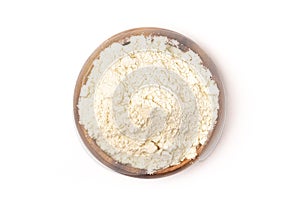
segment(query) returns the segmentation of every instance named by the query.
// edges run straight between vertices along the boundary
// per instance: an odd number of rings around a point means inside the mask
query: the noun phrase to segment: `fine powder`
[[[162,36],[146,36],[141,35],[130,37],[126,43],[114,43],[104,49],[93,63],[93,68],[87,79],[86,84],[82,86],[78,106],[80,122],[87,131],[89,136],[93,138],[102,150],[119,163],[126,164],[136,168],[145,169],[150,175],[157,170],[178,164],[186,159],[194,159],[197,155],[196,150],[198,146],[206,143],[217,121],[219,105],[219,90],[209,70],[203,66],[201,58],[191,50],[184,52],[179,49],[179,43]]]

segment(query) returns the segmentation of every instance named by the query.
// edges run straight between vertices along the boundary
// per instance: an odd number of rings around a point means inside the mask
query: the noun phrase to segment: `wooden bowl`
[[[215,65],[203,50],[194,42],[188,38],[176,32],[159,28],[146,27],[142,28],[137,28],[125,31],[115,35],[102,43],[91,55],[85,63],[78,77],[74,94],[73,106],[75,121],[78,131],[84,143],[89,150],[100,162],[119,173],[129,176],[144,178],[154,178],[172,174],[181,170],[191,165],[195,160],[201,156],[204,151],[207,151],[209,146],[214,147],[218,139],[221,135],[222,129],[224,124],[225,114],[224,106],[225,102],[224,88],[221,80],[219,76]],[[96,144],[95,140],[88,136],[87,132],[83,126],[79,124],[79,115],[77,106],[80,94],[81,87],[86,83],[88,75],[89,75],[93,67],[93,62],[105,48],[115,42],[123,43],[125,39],[135,35],[142,35],[147,36],[165,36],[170,39],[174,39],[180,43],[179,48],[183,51],[188,51],[189,48],[200,56],[203,62],[204,66],[208,68],[212,74],[214,80],[215,80],[220,91],[219,98],[219,107],[217,123],[214,129],[210,133],[209,141],[204,145],[199,145],[197,148],[197,156],[194,160],[186,159],[179,164],[164,169],[158,170],[153,174],[147,174],[146,170],[135,168],[128,165],[125,165],[116,161],[109,156]],[[213,139],[215,142],[211,142]]]

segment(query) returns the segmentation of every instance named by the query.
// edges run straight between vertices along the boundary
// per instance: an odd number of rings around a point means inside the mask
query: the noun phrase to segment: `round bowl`
[[[115,35],[102,43],[91,55],[85,63],[78,77],[74,94],[73,105],[75,121],[78,131],[83,142],[88,149],[94,156],[98,160],[105,165],[119,173],[129,176],[144,178],[154,178],[172,174],[181,170],[189,166],[197,160],[203,160],[212,152],[220,138],[224,124],[225,118],[225,99],[224,88],[216,67],[212,60],[208,56],[195,42],[184,36],[176,32],[160,28],[145,27],[143,28],[137,28],[125,31]],[[195,159],[186,159],[177,165],[158,170],[152,174],[148,174],[146,170],[132,167],[118,162],[105,153],[88,134],[84,127],[79,122],[79,115],[77,106],[80,94],[81,87],[85,84],[90,73],[93,68],[93,62],[105,48],[115,42],[124,43],[123,41],[134,35],[155,36],[164,36],[170,39],[173,39],[179,42],[179,49],[185,52],[190,49],[199,55],[203,62],[203,65],[209,69],[219,89],[219,106],[217,122],[214,128],[210,133],[208,141],[203,145],[199,145],[197,148],[197,155]]]

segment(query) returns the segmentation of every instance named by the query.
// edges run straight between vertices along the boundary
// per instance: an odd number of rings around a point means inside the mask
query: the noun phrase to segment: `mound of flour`
[[[196,157],[196,150],[199,145],[203,145],[208,139],[210,133],[216,124],[219,106],[218,100],[219,90],[209,70],[203,66],[201,58],[191,50],[184,52],[178,48],[178,42],[161,36],[146,36],[140,35],[129,38],[127,44],[114,43],[102,51],[98,59],[93,62],[94,66],[86,82],[82,87],[78,104],[80,123],[87,131],[90,137],[94,138],[101,149],[118,162],[130,165],[135,168],[146,169],[149,174],[161,169],[178,164],[185,159],[192,159]]]

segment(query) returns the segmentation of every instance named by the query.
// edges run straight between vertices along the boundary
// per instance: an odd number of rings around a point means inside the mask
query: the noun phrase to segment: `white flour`
[[[146,169],[148,173],[174,165],[178,164],[185,159],[192,159],[196,157],[196,147],[205,143],[216,122],[219,108],[218,100],[219,90],[208,69],[202,65],[200,57],[192,51],[184,52],[177,48],[178,42],[174,40],[169,40],[165,37],[154,37],[134,36],[127,40],[131,43],[124,45],[116,42],[102,51],[98,59],[93,62],[94,66],[86,83],[81,90],[78,106],[79,110],[80,122],[88,132],[89,136],[95,139],[100,148],[118,162],[142,169]]]

